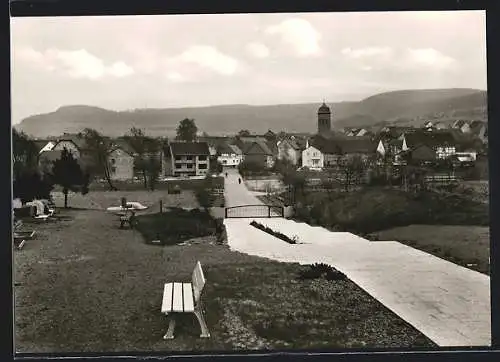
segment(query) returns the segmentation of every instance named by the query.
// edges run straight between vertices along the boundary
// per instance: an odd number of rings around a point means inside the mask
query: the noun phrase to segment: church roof
[[[327,114],[331,113],[330,109],[323,101],[323,104],[319,107],[318,112],[318,114],[329,113]]]

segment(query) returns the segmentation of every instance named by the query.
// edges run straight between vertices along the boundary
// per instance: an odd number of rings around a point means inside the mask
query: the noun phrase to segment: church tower
[[[329,107],[324,102],[318,110],[318,134],[325,134],[330,132],[331,130],[331,112]]]

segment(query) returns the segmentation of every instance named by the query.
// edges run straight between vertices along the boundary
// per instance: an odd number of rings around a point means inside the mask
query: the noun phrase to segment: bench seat
[[[167,316],[169,320],[169,324],[167,332],[163,338],[168,339],[174,338],[175,319],[175,315],[181,313],[193,313],[198,320],[201,329],[201,333],[200,337],[205,338],[209,338],[210,334],[203,314],[203,310],[201,298],[202,291],[206,282],[200,262],[198,260],[192,274],[191,282],[169,282],[164,284],[161,312]]]
[[[166,314],[174,312],[194,312],[194,307],[195,303],[193,291],[192,287],[192,283],[171,282],[164,285],[163,301],[162,303],[161,312]]]

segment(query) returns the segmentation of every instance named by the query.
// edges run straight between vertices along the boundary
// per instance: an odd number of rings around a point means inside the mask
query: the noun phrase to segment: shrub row
[[[323,263],[315,263],[315,264],[304,266],[299,272],[298,278],[301,280],[307,280],[318,279],[323,278],[329,281],[338,280],[343,280],[347,279],[346,275],[327,264]]]
[[[159,240],[161,245],[173,245],[192,238],[221,234],[221,222],[216,220],[206,212],[198,209],[189,210],[185,210],[181,208],[171,208],[167,212],[145,215],[136,216],[136,224],[135,228],[142,234],[147,244],[153,241]]]
[[[297,240],[289,238],[289,237],[279,232],[277,232],[268,227],[265,226],[259,223],[258,223],[254,220],[249,224],[263,231],[280,239],[290,244],[297,244]]]

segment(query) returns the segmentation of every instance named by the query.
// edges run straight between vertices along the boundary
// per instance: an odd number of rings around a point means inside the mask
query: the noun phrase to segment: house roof
[[[51,150],[49,151],[45,151],[41,153],[40,152],[39,159],[41,161],[52,162],[57,160],[60,159],[63,151],[61,150]]]
[[[245,148],[244,146],[243,153],[246,155],[272,155],[272,151],[271,151],[266,143],[266,142],[259,141],[255,141],[253,142],[249,142],[245,143]]]
[[[133,156],[135,153],[133,149],[127,141],[123,139],[119,138],[117,139],[112,141],[112,145],[110,149],[110,152],[112,152],[117,149],[121,149],[130,155]]]
[[[241,155],[242,153],[241,149],[236,145],[234,144],[228,144],[228,147],[231,148],[232,151],[236,154]]]
[[[172,152],[175,156],[180,155],[210,155],[209,147],[207,142],[171,142],[170,147]]]
[[[45,140],[34,140],[33,142],[35,146],[38,153],[42,152],[42,150],[47,147],[47,150],[51,149],[53,147],[54,143],[53,141]],[[52,146],[46,147],[50,144],[48,143],[52,144]]]
[[[453,127],[457,128],[461,128],[462,127],[466,124],[467,124],[467,121],[463,120],[458,120],[454,122]]]
[[[78,148],[78,149],[82,150],[86,148],[86,142],[84,138],[79,136],[78,134],[74,134],[66,133],[56,139],[56,144],[62,141],[70,141],[74,143]]]
[[[328,154],[337,154],[370,153],[374,153],[378,145],[378,142],[374,142],[368,137],[364,137],[362,136],[354,138],[331,138],[329,139],[319,136],[312,138],[310,144],[319,150],[323,153]]]
[[[228,154],[235,153],[233,149],[227,143],[223,143],[221,144],[216,146],[216,152],[219,154]]]
[[[409,148],[414,148],[420,145],[426,145],[430,147],[445,145],[455,145],[457,142],[456,136],[454,136],[452,132],[446,131],[441,131],[425,132],[419,131],[421,132],[416,132],[405,134],[406,144]]]

